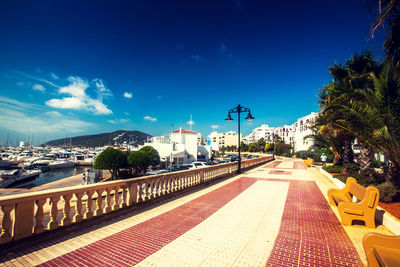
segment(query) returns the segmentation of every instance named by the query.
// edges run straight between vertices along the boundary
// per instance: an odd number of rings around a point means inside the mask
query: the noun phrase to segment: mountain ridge
[[[105,133],[78,136],[53,140],[44,143],[44,145],[59,146],[67,145],[78,146],[86,146],[91,147],[120,144],[124,143],[136,146],[144,144],[147,140],[147,138],[152,136],[146,133],[139,131],[135,130],[131,131],[125,130],[117,130],[117,131]]]

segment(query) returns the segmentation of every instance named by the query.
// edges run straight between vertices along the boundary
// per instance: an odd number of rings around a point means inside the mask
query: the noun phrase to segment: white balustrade
[[[204,168],[122,180],[106,182],[88,185],[46,190],[12,196],[0,197],[0,217],[1,225],[0,244],[6,243],[35,234],[37,234],[73,224],[96,217],[105,216],[111,212],[137,205],[142,202],[152,201],[174,193],[235,172],[238,167],[237,162],[233,162]],[[272,156],[250,159],[242,162],[243,169],[272,160]],[[58,222],[59,211],[62,216]]]

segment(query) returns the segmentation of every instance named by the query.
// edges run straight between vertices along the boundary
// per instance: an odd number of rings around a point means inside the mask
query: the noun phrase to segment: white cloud
[[[75,97],[64,97],[66,98],[58,99],[53,99],[46,101],[46,105],[54,108],[67,109],[71,109],[80,110],[85,108],[85,106],[84,102],[79,99]]]
[[[59,88],[58,93],[63,94],[70,95],[70,97],[64,97],[60,99],[51,99],[45,102],[46,105],[54,108],[65,109],[84,110],[92,113],[98,115],[107,115],[113,113],[102,101],[104,97],[108,96],[112,96],[111,91],[104,86],[104,82],[100,79],[94,79],[93,81],[97,89],[98,99],[91,98],[86,92],[86,91],[90,86],[89,82],[79,77],[74,77],[70,76],[72,77],[68,77],[69,85]]]
[[[144,120],[147,120],[153,122],[157,121],[157,118],[152,117],[148,116],[146,116],[145,115]]]
[[[189,125],[194,125],[194,121],[192,120],[190,120],[185,123]]]
[[[20,79],[21,77],[27,79],[32,80],[46,84],[56,88],[59,88],[60,86],[46,79],[32,75],[20,71],[16,71],[14,72],[18,75],[17,76],[9,75],[6,76],[13,78]]]
[[[221,126],[217,125],[211,125],[210,127],[215,130],[216,129],[217,129]]]
[[[71,116],[65,116],[56,111],[44,112],[43,107],[28,103],[21,102],[17,100],[8,98],[0,97],[0,125],[5,129],[25,134],[28,131],[38,134],[48,134],[52,133],[56,134],[75,133],[83,132],[94,126],[94,124],[80,120]],[[16,104],[14,105],[7,105],[9,104]]]
[[[50,75],[53,79],[58,80],[59,78],[55,73],[51,72]]]
[[[107,122],[114,124],[119,124],[126,123],[130,122],[130,119],[126,119],[122,118],[121,119],[107,120]]]
[[[98,98],[101,102],[104,98],[112,97],[113,95],[111,91],[105,85],[103,80],[97,78],[92,81],[94,82],[97,89]]]
[[[123,112],[124,115],[129,116],[130,114],[131,113],[125,112]]]
[[[132,97],[132,93],[124,92],[124,95],[122,95],[126,98],[131,99]]]
[[[47,89],[45,87],[40,84],[37,84],[33,85],[32,89],[42,92],[43,92]]]

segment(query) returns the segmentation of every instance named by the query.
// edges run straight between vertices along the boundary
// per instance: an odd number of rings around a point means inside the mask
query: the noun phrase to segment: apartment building
[[[315,122],[315,120],[319,113],[312,112],[312,113],[303,117],[299,118],[296,122],[291,125],[287,125],[279,127],[271,127],[266,124],[261,125],[261,126],[254,129],[250,134],[243,138],[243,142],[249,144],[257,142],[259,139],[264,138],[267,143],[272,141],[274,135],[278,135],[284,143],[289,144],[293,147],[295,151],[307,150],[309,148],[313,145],[313,139],[303,139],[308,135],[312,134],[312,130],[308,128]]]
[[[216,131],[212,132],[208,136],[209,143],[214,151],[219,151],[221,147],[226,146],[237,146],[238,142],[238,135],[235,131],[231,131],[224,133],[219,133]],[[240,138],[242,141],[242,134],[240,134]]]

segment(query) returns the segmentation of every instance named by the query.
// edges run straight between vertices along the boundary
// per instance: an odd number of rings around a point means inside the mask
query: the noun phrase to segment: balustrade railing
[[[89,185],[47,190],[10,196],[0,197],[1,217],[1,225],[0,244],[6,243],[36,234],[66,226],[96,217],[121,209],[168,195],[229,174],[236,172],[238,167],[237,162],[233,162],[204,168],[122,180],[100,183]],[[242,169],[247,169],[253,166],[270,161],[272,157],[266,156],[242,161]]]

